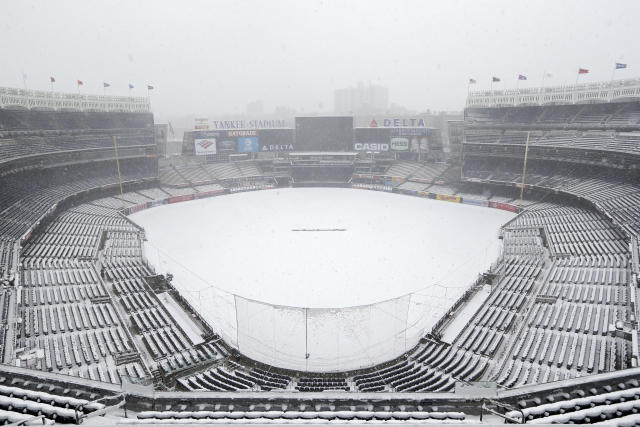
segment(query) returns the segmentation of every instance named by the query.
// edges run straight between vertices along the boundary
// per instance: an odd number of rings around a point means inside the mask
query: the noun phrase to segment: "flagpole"
[[[544,88],[545,77],[546,75],[546,69],[543,73],[541,85],[542,88]]]
[[[610,82],[612,86],[614,78],[617,67],[617,63],[614,63],[614,65],[611,76],[611,82]]]
[[[493,77],[492,75],[490,86],[491,99],[491,103],[494,104],[494,101],[495,97],[493,91]]]

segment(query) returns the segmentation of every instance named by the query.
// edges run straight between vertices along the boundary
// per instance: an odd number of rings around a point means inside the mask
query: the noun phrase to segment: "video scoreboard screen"
[[[353,144],[353,117],[295,117],[295,147],[296,151],[351,151]]]

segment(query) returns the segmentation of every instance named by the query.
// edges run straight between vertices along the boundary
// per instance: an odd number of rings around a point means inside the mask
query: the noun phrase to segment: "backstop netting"
[[[170,270],[174,275],[173,284],[193,310],[197,311],[213,330],[223,338],[226,343],[249,358],[278,367],[303,371],[320,372],[342,371],[363,368],[393,359],[414,347],[418,342],[446,313],[468,286],[455,287],[433,284],[413,293],[372,304],[341,308],[307,308],[276,305],[245,298],[212,286],[187,268],[171,261]],[[151,262],[161,270],[169,262],[157,253],[150,252]]]

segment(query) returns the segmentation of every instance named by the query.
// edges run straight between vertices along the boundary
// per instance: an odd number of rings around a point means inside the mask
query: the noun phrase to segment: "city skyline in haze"
[[[543,74],[550,74],[544,85],[575,84],[579,67],[590,71],[578,77],[581,83],[610,80],[615,62],[628,64],[627,68],[616,71],[615,78],[640,77],[640,52],[634,45],[638,35],[636,23],[640,15],[640,3],[629,1],[452,1],[243,1],[95,1],[36,1],[4,2],[0,36],[5,42],[0,50],[5,60],[0,70],[0,86],[23,87],[25,81],[29,89],[51,90],[50,76],[55,77],[54,91],[77,92],[77,80],[82,80],[81,93],[95,94],[147,96],[147,83],[155,87],[150,92],[153,111],[159,119],[178,115],[243,114],[248,104],[261,100],[265,112],[279,108],[324,113],[332,111],[334,90],[369,82],[389,88],[389,102],[414,111],[453,111],[463,109],[470,78],[477,81],[472,90],[490,89],[492,76],[501,78],[492,87],[504,88],[540,86]]]

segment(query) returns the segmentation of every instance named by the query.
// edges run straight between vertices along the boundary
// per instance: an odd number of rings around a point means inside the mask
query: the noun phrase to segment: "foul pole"
[[[531,131],[527,132],[527,139],[525,151],[523,170],[522,182],[521,184],[520,205],[520,210],[522,210],[523,199],[526,177],[526,171],[527,165],[528,153],[530,138],[530,132]]]
[[[117,145],[117,138],[114,134],[113,139],[114,147],[116,162],[118,178],[119,182],[122,208],[124,211],[125,207],[123,196],[123,188],[120,169],[119,162],[118,150]]]

